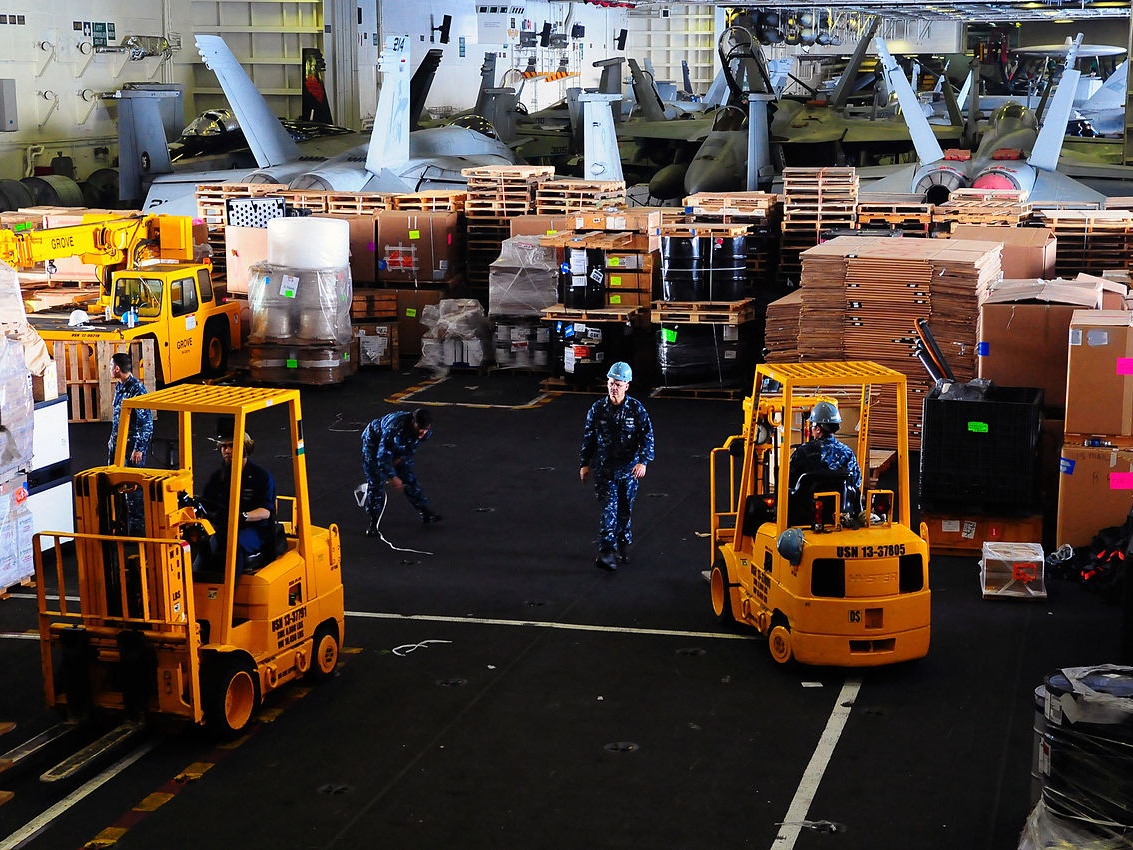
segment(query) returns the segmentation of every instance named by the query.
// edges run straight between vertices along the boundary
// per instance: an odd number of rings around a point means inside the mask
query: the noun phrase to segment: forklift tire
[[[726,563],[723,557],[718,557],[711,572],[710,580],[712,605],[717,620],[723,624],[734,624],[736,621],[734,612],[732,608],[731,589],[737,585],[729,580]]]
[[[201,373],[206,377],[218,377],[223,375],[227,372],[230,343],[227,327],[219,328],[214,324],[210,324],[205,330],[202,353]]]
[[[340,650],[337,626],[333,623],[325,623],[316,630],[313,641],[313,652],[311,664],[304,677],[311,681],[323,681],[330,678],[336,669]]]
[[[792,661],[793,657],[791,634],[789,627],[781,622],[773,625],[768,636],[768,645],[772,660],[781,665],[787,665]]]
[[[249,726],[259,706],[260,696],[259,680],[252,662],[244,657],[232,657],[218,656],[208,668],[208,672],[204,676],[203,709],[206,724],[218,734],[229,738],[238,736]]]

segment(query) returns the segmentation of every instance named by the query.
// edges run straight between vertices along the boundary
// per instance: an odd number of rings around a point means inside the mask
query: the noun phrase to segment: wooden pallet
[[[15,592],[27,591],[27,589],[36,587],[36,583],[33,576],[28,576],[20,579],[19,581],[0,589],[0,600],[6,600]],[[11,725],[7,723],[0,723],[0,734],[4,734],[12,729]],[[4,801],[0,798],[0,805]]]
[[[352,299],[350,312],[352,321],[364,321],[397,318],[397,298],[395,290],[371,289],[354,288],[352,292]]]
[[[728,238],[748,235],[750,231],[750,226],[746,224],[726,224],[694,222],[690,224],[670,224],[662,225],[657,231],[658,235],[672,237],[695,237]]]
[[[536,182],[554,177],[555,171],[553,166],[511,165],[489,165],[464,168],[460,171],[470,184],[481,181],[488,182],[507,181]]]
[[[776,204],[778,199],[776,193],[754,192],[723,192],[717,193],[703,192],[687,196],[682,200],[686,212],[695,215],[704,213],[721,214],[769,214]]]
[[[110,375],[110,358],[117,352],[130,352],[134,365],[134,373],[150,393],[156,388],[157,373],[154,352],[154,339],[127,341],[57,340],[53,342],[53,358],[57,365],[58,393],[69,397],[69,421],[76,422],[110,421],[113,410],[113,380]]]
[[[738,387],[683,386],[654,387],[649,396],[656,398],[691,398],[713,400],[734,400],[743,398],[748,391],[743,388]]]
[[[705,301],[685,302],[657,301],[653,302],[650,317],[653,324],[666,323],[691,324],[719,324],[740,325],[755,318],[755,301],[751,298],[733,302],[719,302]]]
[[[470,192],[466,204],[466,215],[470,218],[508,218],[531,213],[534,208],[533,199],[525,197],[486,197],[474,192]]]
[[[461,211],[465,209],[468,195],[467,191],[441,190],[440,191],[394,194],[389,197],[390,209],[402,211]]]
[[[332,192],[326,196],[327,209],[328,213],[363,215],[389,209],[389,194],[372,192],[346,193]]]
[[[567,308],[560,303],[548,307],[541,310],[541,319],[551,321],[600,322],[624,322],[645,316],[646,307],[607,308],[581,309]]]

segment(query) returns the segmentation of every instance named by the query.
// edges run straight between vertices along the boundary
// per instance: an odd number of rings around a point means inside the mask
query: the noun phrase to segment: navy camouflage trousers
[[[381,514],[385,504],[386,497],[385,484],[377,464],[364,463],[364,473],[369,486],[364,506],[371,520],[376,522]],[[403,483],[403,491],[410,504],[419,514],[428,508],[428,501],[417,479],[411,462],[402,461],[395,466],[396,473]]]
[[[638,488],[639,480],[630,475],[615,477],[598,477],[595,482],[595,496],[602,504],[599,528],[599,547],[612,549],[619,544],[629,546],[632,542],[632,511]]]

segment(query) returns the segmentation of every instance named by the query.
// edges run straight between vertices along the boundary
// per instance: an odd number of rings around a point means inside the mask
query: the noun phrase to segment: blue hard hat
[[[840,426],[842,420],[838,409],[833,403],[826,401],[818,401],[811,411],[809,418],[811,424],[833,427],[833,430],[837,430],[837,426]]]
[[[623,361],[619,361],[612,364],[608,373],[607,377],[615,380],[628,382],[632,381],[632,370],[629,364]]]
[[[803,531],[796,527],[790,527],[780,534],[777,541],[777,550],[780,555],[785,558],[793,565],[798,565],[801,561],[805,541]]]

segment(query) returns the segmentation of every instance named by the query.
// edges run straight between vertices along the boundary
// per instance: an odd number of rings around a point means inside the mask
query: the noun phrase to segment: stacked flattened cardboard
[[[803,252],[802,298],[795,360],[873,360],[909,375],[909,404],[910,446],[919,447],[921,400],[933,384],[912,354],[915,320],[925,317],[958,380],[968,380],[975,375],[977,294],[1000,275],[999,243],[841,236]],[[896,411],[880,408],[872,424],[883,445],[895,445]]]
[[[798,359],[797,348],[799,338],[800,314],[803,301],[803,291],[800,287],[769,304],[766,309],[764,336],[765,361],[770,363],[783,362],[793,362]]]
[[[1109,269],[1130,269],[1130,240],[1133,233],[1133,211],[1112,209],[1102,210],[1062,210],[1042,209],[1036,214],[1054,233],[1057,239],[1055,270],[1059,276],[1069,276],[1082,272],[1098,274]]]
[[[812,168],[790,167],[783,170],[784,197],[782,234],[779,273],[780,279],[789,278],[797,281],[801,274],[800,253],[820,242],[822,231],[840,228],[854,228],[859,185],[856,169],[849,167]]]

